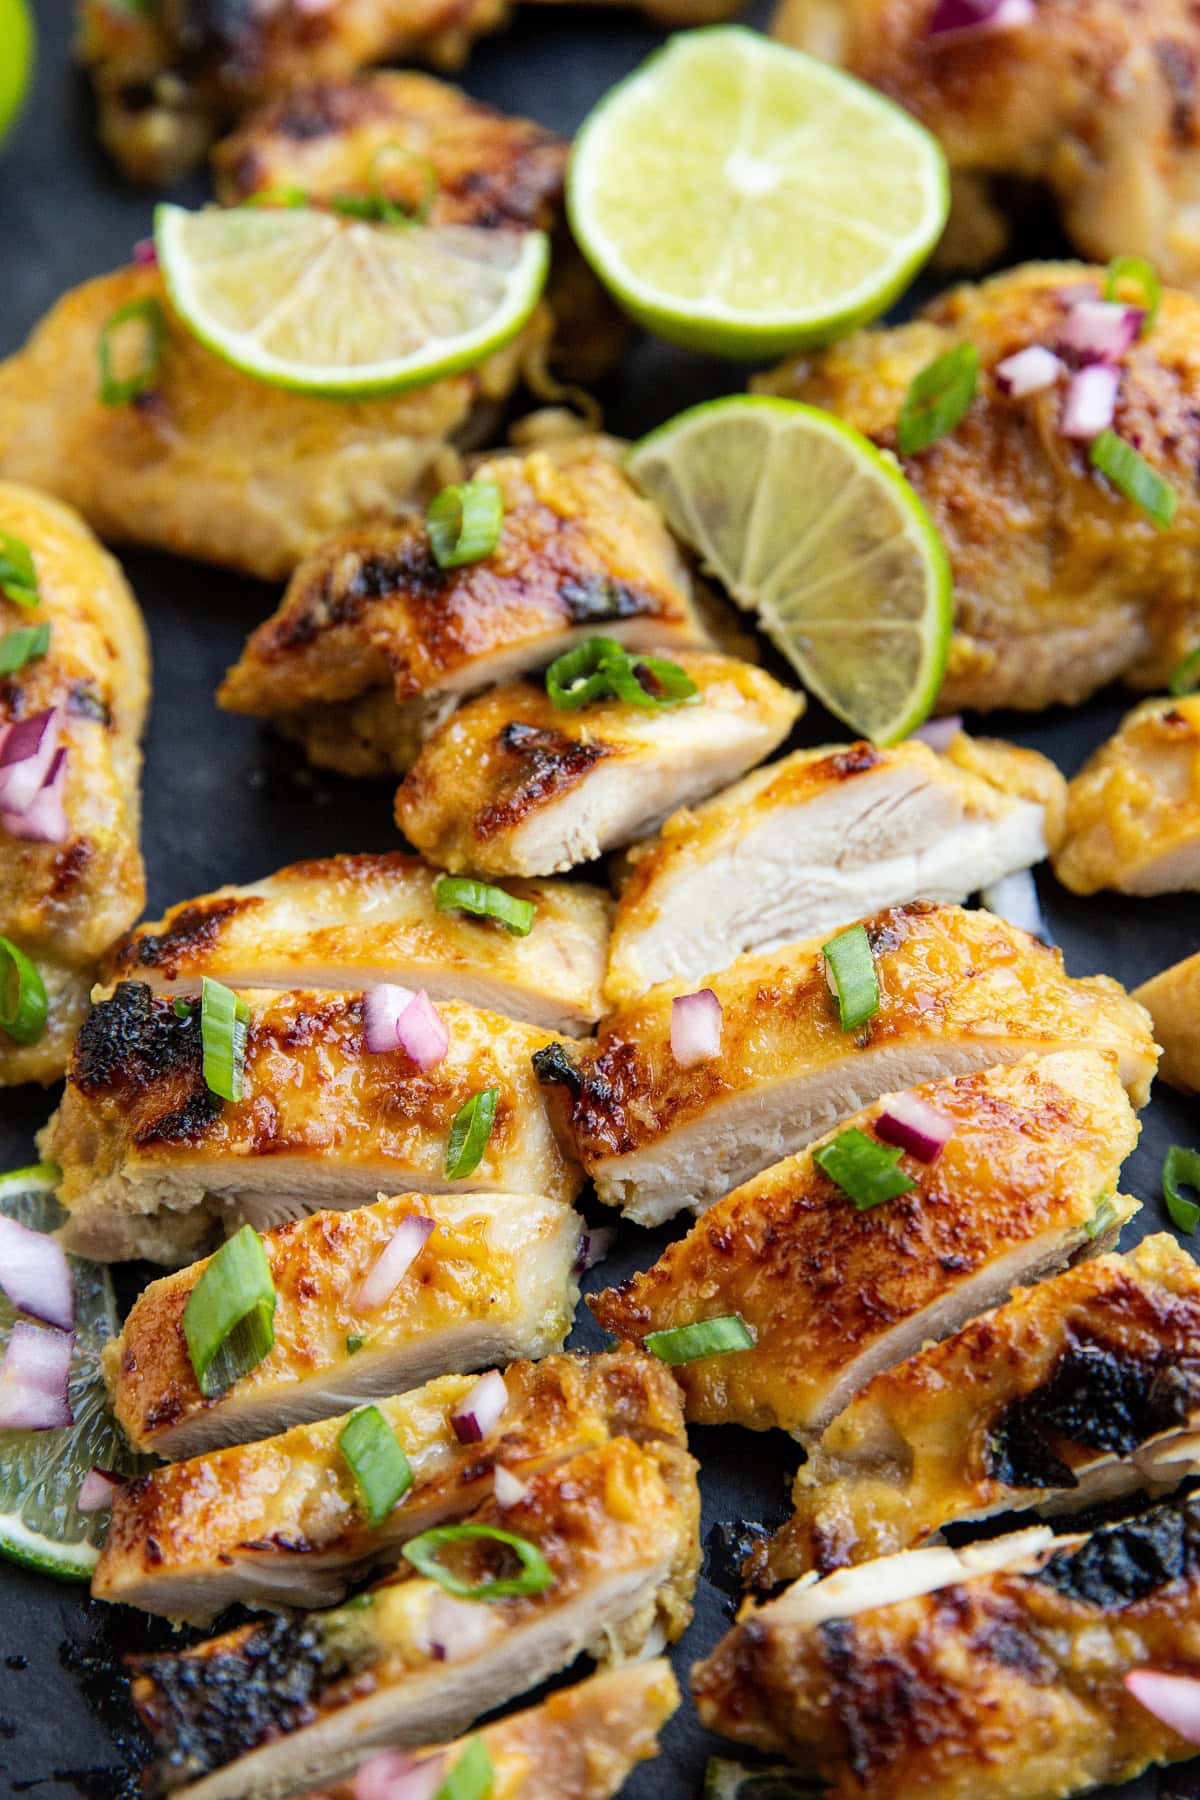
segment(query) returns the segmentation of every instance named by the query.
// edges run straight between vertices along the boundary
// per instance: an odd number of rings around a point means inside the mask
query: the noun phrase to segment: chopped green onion
[[[1168,529],[1175,515],[1178,497],[1176,491],[1141,455],[1133,446],[1109,427],[1092,442],[1089,453],[1091,464],[1106,476],[1125,497],[1139,506],[1159,529]]]
[[[562,710],[577,710],[594,700],[615,698],[648,710],[670,707],[698,699],[700,689],[683,668],[670,660],[651,656],[637,657],[614,639],[594,635],[556,659],[545,672],[546,691],[553,705]]]
[[[244,1093],[244,1069],[250,1012],[248,1004],[227,987],[205,976],[202,980],[201,1021],[204,1079],[210,1090],[226,1100],[241,1101]]]
[[[297,186],[281,185],[264,189],[250,196],[243,204],[258,207],[273,207],[291,209],[302,209],[310,206],[310,197],[307,191]]]
[[[859,1210],[865,1210],[912,1191],[916,1185],[898,1166],[902,1153],[899,1148],[886,1148],[854,1126],[812,1153],[813,1160],[852,1201]]]
[[[44,656],[48,651],[50,640],[50,626],[47,621],[36,626],[14,628],[0,639],[0,678],[15,673],[32,661]]]
[[[422,1574],[436,1581],[447,1592],[459,1598],[492,1602],[506,1597],[540,1593],[554,1584],[556,1577],[536,1546],[526,1539],[497,1527],[481,1524],[467,1523],[434,1528],[420,1535],[404,1546],[402,1554]],[[437,1561],[437,1553],[443,1546],[470,1540],[493,1540],[512,1549],[521,1564],[521,1575],[476,1584],[466,1583]]]
[[[738,1315],[726,1315],[648,1334],[644,1341],[646,1349],[669,1365],[680,1365],[709,1356],[743,1351],[755,1347],[756,1336]]]
[[[369,1405],[354,1412],[338,1435],[339,1448],[353,1476],[371,1527],[380,1525],[414,1482],[411,1465],[393,1430],[377,1406]]]
[[[6,937],[0,935],[0,1030],[18,1043],[29,1044],[39,1039],[46,1027],[48,1011],[47,994],[42,976],[32,961]]]
[[[1162,1176],[1163,1195],[1169,1216],[1176,1227],[1184,1233],[1192,1233],[1200,1221],[1200,1203],[1187,1199],[1181,1190],[1186,1187],[1200,1194],[1200,1152],[1179,1146],[1171,1146],[1166,1155]]]
[[[1112,1224],[1116,1217],[1116,1210],[1112,1200],[1107,1196],[1103,1196],[1097,1201],[1092,1218],[1084,1227],[1085,1234],[1089,1240],[1093,1240],[1103,1234]]]
[[[1182,660],[1173,671],[1169,679],[1169,690],[1175,697],[1181,697],[1200,687],[1200,646]]]
[[[1142,336],[1148,335],[1156,321],[1162,297],[1161,283],[1154,267],[1148,260],[1134,256],[1121,256],[1109,262],[1102,296],[1107,302],[1120,300],[1120,286],[1122,282],[1132,282],[1139,290],[1137,305],[1146,311],[1141,331]]]
[[[166,330],[165,317],[160,303],[151,296],[131,301],[116,310],[102,328],[98,344],[99,379],[99,398],[105,406],[118,406],[126,404],[148,390],[158,376]],[[115,337],[122,327],[135,324],[141,327],[140,359],[131,374],[119,378],[115,371]]]
[[[498,484],[490,481],[470,481],[444,488],[429,505],[426,518],[432,551],[439,568],[450,569],[479,561],[493,552],[500,538],[504,513],[503,496]]]
[[[433,1800],[487,1800],[493,1791],[494,1769],[486,1744],[480,1736],[472,1738],[435,1794]]]
[[[447,1178],[460,1179],[470,1175],[478,1168],[489,1140],[494,1123],[499,1092],[498,1087],[491,1087],[473,1094],[456,1113],[449,1136],[445,1166]]]
[[[376,197],[380,215],[384,222],[394,224],[416,222],[422,224],[427,221],[439,184],[436,168],[429,158],[398,143],[389,143],[381,146],[372,157],[370,172],[373,193]],[[415,205],[410,209],[391,199],[383,190],[384,166],[389,159],[398,159],[418,169],[422,175],[423,191]]]
[[[828,983],[837,1001],[841,1028],[845,1032],[853,1031],[870,1019],[879,1009],[881,997],[873,955],[865,927],[860,924],[840,933],[822,947]]]
[[[192,1016],[195,1002],[181,998],[177,998],[172,1001],[172,1010],[175,1016],[181,1019],[186,1019]]]
[[[536,903],[510,895],[506,890],[467,877],[441,876],[436,883],[434,892],[435,906],[438,911],[460,910],[476,916],[490,918],[517,936],[526,936],[531,931],[536,912]]]
[[[37,575],[30,550],[24,541],[7,532],[0,531],[0,590],[11,602],[24,607],[36,607],[41,600]]]
[[[212,1256],[191,1293],[184,1312],[183,1327],[193,1369],[202,1393],[208,1398],[218,1397],[261,1362],[274,1345],[274,1317],[277,1298],[267,1253],[261,1238],[246,1224]]]
[[[365,1337],[357,1335],[348,1335],[345,1340],[346,1353],[351,1356],[359,1352],[367,1341]]]
[[[953,430],[966,414],[975,396],[978,378],[978,351],[972,343],[961,343],[934,360],[913,379],[902,405],[897,426],[897,446],[903,456],[921,452]]]

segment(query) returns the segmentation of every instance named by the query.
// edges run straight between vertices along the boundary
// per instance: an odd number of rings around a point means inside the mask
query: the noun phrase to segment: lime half
[[[310,208],[208,208],[195,212],[164,203],[155,210],[155,241],[171,301],[188,329],[220,358],[271,385],[341,398],[403,391],[475,365],[514,336],[530,316],[542,292],[550,259],[545,234],[489,231],[473,227],[374,224]]]
[[[95,1565],[108,1521],[108,1512],[79,1514],[74,1503],[83,1479],[93,1464],[115,1472],[132,1472],[142,1464],[131,1455],[110,1411],[100,1367],[100,1348],[118,1327],[114,1297],[107,1268],[69,1256],[76,1296],[76,1337],[68,1392],[76,1422],[69,1428],[36,1432],[0,1429],[0,1556],[61,1578],[87,1581]],[[0,1177],[0,1212],[36,1230],[53,1230],[62,1220],[53,1192],[60,1172],[49,1165],[38,1165]],[[6,1298],[0,1293],[0,1352],[6,1347],[14,1316]]]
[[[939,536],[922,503],[895,464],[853,429],[816,408],[762,395],[719,400],[688,410],[639,442],[629,456],[628,471],[739,604],[752,611],[811,691],[854,731],[883,745],[904,738],[930,713],[944,673],[952,625],[951,570]]]
[[[32,17],[25,0],[0,0],[0,140],[4,137],[20,109],[28,88],[33,59],[34,33]]]
[[[761,357],[830,338],[882,313],[936,244],[948,212],[946,161],[935,139],[912,118],[872,89],[833,67],[740,27],[716,27],[678,34],[600,102],[582,127],[571,158],[567,199],[574,233],[600,277],[637,321],[684,346],[736,357]]]

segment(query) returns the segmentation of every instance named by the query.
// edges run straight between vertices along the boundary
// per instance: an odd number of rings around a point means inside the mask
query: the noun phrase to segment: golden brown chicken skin
[[[1024,399],[1006,398],[995,383],[996,364],[1033,343],[1056,347],[1070,306],[1085,288],[1101,293],[1102,273],[1078,264],[1030,264],[943,295],[907,325],[857,333],[816,358],[793,359],[759,382],[761,388],[828,408],[890,451],[896,451],[896,421],[910,381],[935,358],[962,341],[976,345],[981,363],[976,397],[961,424],[927,449],[902,459],[905,473],[929,508],[950,556],[955,587],[955,633],[938,709],[1015,707],[1030,711],[1057,702],[1076,703],[1119,676],[1139,688],[1163,687],[1174,666],[1200,641],[1200,301],[1167,289],[1155,327],[1124,354],[1114,426],[1174,488],[1178,505],[1172,527],[1162,531],[1088,463],[1088,446],[1059,434],[1062,384]]]
[[[1064,836],[1052,860],[1057,878],[1075,893],[1086,894],[1109,888],[1135,895],[1200,890],[1200,693],[1180,698],[1146,701],[1127,715],[1112,738],[1102,745],[1068,786]]]
[[[46,625],[50,634],[47,651],[0,679],[0,734],[18,722],[58,708],[59,747],[66,750],[62,841],[45,842],[17,835],[0,821],[0,931],[38,967],[49,1000],[46,1027],[32,1043],[19,1042],[0,1028],[0,1085],[59,1079],[65,1068],[72,1040],[85,1014],[100,958],[142,910],[146,889],[139,842],[141,739],[149,696],[149,650],[141,616],[120,570],[74,513],[50,497],[0,482],[0,533],[17,540],[32,556],[40,603],[20,606],[0,591],[0,643],[12,633]]]
[[[1200,956],[1200,951],[1154,976],[1135,991],[1135,998],[1150,1012],[1156,1037],[1163,1047],[1159,1071],[1163,1080],[1184,1092],[1200,1092]]]

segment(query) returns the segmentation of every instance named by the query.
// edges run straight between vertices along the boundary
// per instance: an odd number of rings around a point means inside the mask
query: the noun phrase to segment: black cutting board
[[[155,664],[155,701],[147,746],[144,841],[151,913],[224,882],[250,880],[299,857],[393,846],[390,786],[349,782],[308,771],[299,755],[250,721],[216,713],[211,694],[246,634],[275,605],[275,590],[195,565],[133,552],[122,559],[150,624]],[[60,1800],[79,1793],[107,1800],[133,1792],[138,1748],[120,1672],[120,1653],[164,1640],[164,1627],[140,1615],[91,1603],[75,1588],[0,1564],[0,1794]],[[0,151],[0,356],[15,349],[38,317],[67,287],[127,260],[131,245],[150,230],[152,195],[123,185],[95,148],[90,97],[70,62],[71,0],[34,0],[41,36],[36,91],[15,134]],[[632,17],[598,8],[524,9],[512,30],[481,44],[463,80],[471,94],[570,134],[597,98],[660,40]],[[1073,974],[1110,973],[1131,985],[1200,946],[1195,899],[1077,901],[1045,874],[1039,883],[1048,920]],[[717,1522],[782,1518],[796,1450],[784,1436],[707,1429],[692,1434],[702,1466],[705,1535]],[[611,429],[636,435],[688,403],[740,387],[742,371],[642,339],[604,395]],[[1049,754],[1069,776],[1115,725],[1127,702],[1115,693],[1076,711],[989,720],[988,728]],[[1169,1143],[1198,1141],[1187,1103],[1162,1088],[1143,1118],[1143,1134],[1122,1185],[1147,1203],[1124,1243],[1165,1225],[1158,1189],[1162,1157]],[[718,1745],[699,1729],[686,1702],[664,1735],[663,1755],[634,1775],[625,1791],[632,1800],[699,1796],[704,1759]],[[32,1160],[32,1138],[56,1096],[30,1089],[0,1094],[0,1171]],[[732,1613],[731,1595],[706,1575],[698,1587],[696,1620],[674,1655],[679,1676],[714,1644]],[[604,1282],[650,1263],[670,1234],[627,1227],[603,1273]],[[1199,1765],[1128,1786],[1125,1800],[1199,1800]],[[843,736],[813,709],[803,737]],[[588,1320],[571,1341],[596,1346],[601,1336]],[[175,197],[199,201],[207,189],[199,177]]]

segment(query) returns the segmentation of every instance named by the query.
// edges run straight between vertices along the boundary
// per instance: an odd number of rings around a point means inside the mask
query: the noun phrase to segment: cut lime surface
[[[4,137],[20,110],[28,89],[33,62],[35,37],[32,16],[25,0],[0,0],[0,141]]]
[[[569,172],[568,201],[573,231],[598,274],[637,321],[684,346],[732,356],[765,357],[832,337],[878,315],[902,289],[938,240],[948,212],[948,180],[944,157],[935,139],[897,106],[843,72],[739,26],[679,33],[599,102],[577,137]]]
[[[930,712],[944,673],[952,622],[951,574],[942,542],[921,502],[895,464],[849,426],[803,403],[764,397],[734,397],[691,408],[639,442],[629,456],[628,471],[739,604],[752,611],[811,691],[854,731],[883,745],[908,735]]]
[[[549,244],[543,233],[492,232],[472,227],[373,224],[309,208],[208,208],[195,212],[164,204],[155,209],[155,242],[172,303],[189,330],[216,355],[262,381],[290,389],[348,398],[403,391],[475,365],[516,334],[537,304],[548,270]]]

